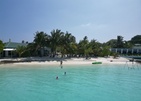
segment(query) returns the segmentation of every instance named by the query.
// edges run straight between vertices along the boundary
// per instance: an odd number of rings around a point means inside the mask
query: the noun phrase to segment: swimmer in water
[[[64,72],[64,75],[66,75],[66,72]]]
[[[58,76],[56,76],[56,80],[58,80]]]

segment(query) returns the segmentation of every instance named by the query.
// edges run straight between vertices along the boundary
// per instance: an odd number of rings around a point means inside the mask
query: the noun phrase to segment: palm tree
[[[85,36],[82,41],[81,39],[80,42],[78,44],[78,49],[79,55],[82,55],[87,57],[91,51],[91,46],[90,48],[89,42],[87,36]]]
[[[123,37],[121,36],[117,36],[117,48],[123,48]]]
[[[72,57],[73,53],[74,55],[78,54],[78,46],[76,42],[74,43],[70,43],[70,48],[69,53]]]
[[[112,39],[108,41],[105,43],[105,46],[110,46],[111,48],[115,48],[117,44],[117,39]]]
[[[57,51],[57,48],[62,44],[62,40],[61,40],[63,37],[64,33],[62,32],[60,32],[62,31],[57,29],[52,31],[51,30],[50,43],[51,49],[53,54],[55,55]]]
[[[102,46],[102,51],[100,55],[103,56],[107,56],[111,54],[110,49],[110,47],[108,46],[104,46],[103,48]]]
[[[62,56],[65,54],[70,54],[75,53],[73,51],[75,50],[73,48],[76,42],[76,40],[74,36],[72,35],[70,34],[72,33],[66,32],[61,38],[61,50]]]
[[[101,53],[101,44],[94,39],[92,41],[91,39],[90,45],[92,49],[92,54],[95,56],[99,56]]]
[[[34,39],[34,43],[36,46],[35,52],[38,51],[39,51],[40,56],[43,56],[44,52],[43,54],[44,48],[46,45],[46,41],[49,35],[45,34],[47,33],[41,32],[36,32]]]
[[[133,43],[132,45],[131,41],[124,41],[123,44],[124,42],[123,47],[125,48],[129,48],[133,47]]]
[[[134,44],[141,44],[141,35],[137,35],[131,38],[131,43]]]
[[[31,56],[36,56],[37,55],[36,50],[37,52],[36,47],[37,47],[35,43],[29,43],[27,46],[27,52],[28,50]]]
[[[21,57],[21,55],[25,52],[27,47],[23,46],[18,46],[16,49],[17,54],[18,52],[19,57]]]

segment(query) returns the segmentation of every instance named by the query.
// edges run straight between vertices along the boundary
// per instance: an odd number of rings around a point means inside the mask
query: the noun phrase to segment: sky
[[[59,29],[64,32],[68,31],[70,33],[76,37],[77,43],[85,37],[83,36],[87,36],[89,40],[95,39],[96,40],[101,43],[109,41],[111,39],[116,39],[118,35],[123,36],[124,40],[129,40],[136,35],[141,35],[141,0],[0,0],[0,39],[4,42],[8,42],[10,38],[12,42],[22,42],[22,40],[30,42],[33,42],[35,34],[38,31],[43,31],[48,34],[50,35],[50,32],[54,29]]]

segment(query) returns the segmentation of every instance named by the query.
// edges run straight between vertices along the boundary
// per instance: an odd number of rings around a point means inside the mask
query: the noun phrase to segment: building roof
[[[13,51],[17,49],[7,48],[2,50],[7,51]]]
[[[13,42],[6,42],[4,46],[4,48],[14,48],[15,49],[19,46],[27,46],[27,43],[23,43]]]

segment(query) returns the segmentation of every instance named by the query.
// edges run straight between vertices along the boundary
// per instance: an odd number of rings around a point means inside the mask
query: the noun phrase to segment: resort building
[[[17,47],[20,46],[27,46],[28,43],[24,43],[24,41],[20,42],[22,43],[15,42],[11,42],[10,38],[8,43],[7,41],[4,46],[3,52],[2,53],[2,57],[15,57],[17,55],[16,52],[15,52]]]
[[[39,51],[41,52],[40,56],[43,57],[44,56],[48,56],[51,52],[51,48],[47,47],[42,48],[44,47],[42,47]]]
[[[9,42],[4,43],[4,48],[2,53],[0,53],[0,57],[12,58],[13,57],[18,57],[18,55],[16,51],[17,47],[20,46],[26,46],[30,43],[22,41],[21,43],[17,42],[12,42],[10,39]],[[35,55],[43,57],[41,56],[47,56],[51,53],[51,49],[48,47],[43,47],[45,48],[41,47],[42,48],[37,50],[37,54]]]
[[[141,55],[141,44],[135,44],[135,46],[131,48],[111,48],[110,51],[120,54],[124,54],[127,55],[125,54],[130,55]]]

